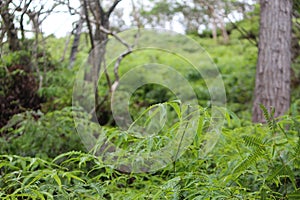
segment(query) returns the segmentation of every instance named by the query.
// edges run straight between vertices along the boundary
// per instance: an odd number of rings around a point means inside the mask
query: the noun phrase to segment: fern
[[[294,118],[292,118],[293,124],[295,128],[296,132],[297,131],[299,139],[300,137],[300,122]]]
[[[114,169],[117,163],[108,164],[95,154],[75,150],[60,154],[53,158],[44,159],[9,155],[0,155],[0,199],[146,199],[282,199],[287,198],[296,200],[300,196],[299,189],[298,173],[300,166],[300,138],[297,134],[297,120],[287,117],[276,125],[274,118],[274,109],[270,112],[265,112],[268,124],[264,126],[251,124],[233,129],[237,124],[224,128],[219,141],[207,155],[203,153],[203,142],[208,135],[203,133],[208,125],[209,111],[202,112],[200,108],[201,116],[198,124],[197,141],[190,144],[185,152],[173,164],[153,173],[127,174]],[[153,135],[152,137],[134,137],[115,128],[107,127],[102,128],[110,141],[124,150],[124,154],[117,154],[124,157],[127,150],[131,152],[145,152],[150,155],[147,151],[152,152],[166,146],[170,140],[176,138],[179,145],[172,147],[176,150],[180,148],[180,137],[175,134],[183,122],[183,126],[190,118],[187,107],[182,107],[176,101],[168,104],[174,116],[179,118],[173,126],[169,125],[163,130],[164,134]],[[38,120],[39,123],[44,123],[53,130],[65,130],[61,122],[70,120],[66,113],[51,116],[48,114]],[[289,124],[289,129],[283,131],[279,129],[281,124]],[[53,118],[61,117],[57,125],[58,129],[54,129],[53,125],[58,120],[49,121]],[[154,109],[150,116],[146,113],[146,117],[154,118]],[[276,136],[269,134],[270,127],[272,132],[277,131]],[[151,108],[164,109],[161,104]],[[151,121],[146,121],[146,125],[150,125]],[[46,129],[38,127],[42,132]],[[155,114],[159,117],[160,111]],[[176,174],[173,172],[176,166]],[[228,121],[232,118],[228,116]]]
[[[260,138],[246,135],[247,136],[242,136],[242,138],[244,141],[246,145],[246,146],[260,148],[262,150],[264,150],[264,143]]]
[[[275,129],[276,131],[277,126],[276,122],[274,118],[275,110],[276,109],[272,107],[271,109],[271,113],[270,114],[266,107],[262,104],[260,104],[260,108],[262,109],[264,117],[267,123],[269,128],[272,132],[274,135],[275,133]]]
[[[300,199],[300,190],[298,190],[294,192],[287,195],[288,199],[295,200]]]
[[[238,165],[233,171],[235,173],[241,172],[244,171],[256,163],[258,159],[264,155],[264,150],[263,152],[261,148],[256,148],[253,152]]]
[[[283,162],[281,164],[272,170],[270,171],[270,175],[268,176],[266,180],[271,181],[275,183],[282,177],[286,177],[289,178],[295,190],[296,189],[297,189],[295,178],[294,172],[293,171],[290,166]]]
[[[298,137],[298,140],[296,145],[293,149],[293,154],[292,154],[293,156],[295,167],[299,169],[300,167],[300,156],[299,158],[300,152],[300,137]]]
[[[265,154],[265,150],[266,150],[264,145],[265,145],[263,141],[259,137],[255,137],[246,135],[244,136],[242,136],[243,142],[244,140],[245,145],[252,148],[252,152],[233,170],[235,174],[236,173],[239,172],[244,171],[257,162],[259,158],[263,156]]]

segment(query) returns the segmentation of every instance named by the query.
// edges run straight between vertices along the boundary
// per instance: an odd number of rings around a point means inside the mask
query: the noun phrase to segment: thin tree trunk
[[[87,0],[82,0],[82,4],[84,12],[85,18],[85,19],[87,25],[89,36],[89,41],[91,45],[91,53],[95,53],[93,51],[95,47],[93,33],[93,31],[91,23],[89,17],[88,5]],[[93,75],[92,69],[94,68],[89,66],[85,71],[84,76],[84,80],[88,81],[92,81]],[[94,59],[95,55],[94,57],[93,55],[91,59],[91,55],[89,55],[89,62],[90,63],[94,61],[90,61],[92,59]]]
[[[74,34],[74,38],[71,50],[70,58],[69,69],[72,69],[78,52],[78,48],[80,43],[80,38],[82,31],[82,29],[84,21],[83,17],[81,16],[76,26],[75,32]],[[82,16],[84,13],[84,11],[82,11]]]
[[[14,15],[10,13],[8,8],[11,1],[0,1],[0,13],[4,23],[5,31],[7,34],[7,38],[9,46],[9,49],[12,51],[16,51],[20,50],[20,45],[17,33],[17,30],[14,25]]]
[[[212,21],[212,36],[214,41],[217,42],[217,18],[215,15],[215,11],[213,7],[210,5],[208,5],[208,10],[210,17]]]
[[[96,31],[94,39],[95,39],[95,44],[97,44],[95,49],[97,53],[96,55],[97,55],[96,59],[98,59],[98,61],[94,63],[93,69],[94,75],[94,85],[95,91],[97,91],[98,87],[98,81],[99,75],[101,68],[101,66],[104,66],[105,60],[106,44],[108,37],[107,33],[105,33],[100,30],[100,26],[96,26]],[[100,18],[102,19],[101,24],[101,26],[108,30],[109,30],[109,19],[107,15],[104,15]],[[95,93],[95,103],[96,111],[97,113],[100,108],[100,98],[98,92]]]
[[[226,27],[224,20],[220,17],[219,18],[220,26],[222,33],[224,43],[227,44],[229,41],[229,37],[227,32]]]
[[[60,60],[60,62],[63,62],[65,59],[66,54],[68,49],[72,34],[70,33],[66,34],[68,35],[66,40],[64,49],[63,54]]]
[[[212,23],[212,36],[214,41],[217,42],[217,26],[216,19],[215,18],[211,19],[213,20]]]
[[[83,9],[85,16],[85,20],[87,24],[91,45],[91,51],[88,58],[89,66],[85,70],[84,76],[84,80],[92,82],[94,87],[95,95],[95,110],[98,114],[101,105],[100,98],[98,92],[98,82],[99,74],[101,67],[105,65],[105,61],[106,43],[109,35],[100,29],[103,28],[109,30],[110,27],[109,20],[110,15],[121,0],[115,0],[110,8],[105,12],[102,7],[101,2],[98,0],[86,1],[88,0],[82,0]],[[93,18],[95,30],[94,31],[89,18],[89,12]],[[107,78],[108,82],[111,81]]]
[[[29,19],[31,20],[33,29],[35,34],[35,38],[33,50],[33,57],[32,64],[35,69],[36,72],[38,77],[39,77],[39,87],[38,89],[42,88],[43,81],[43,77],[40,71],[38,60],[39,56],[38,54],[39,54],[38,50],[39,44],[39,36],[41,32],[40,29],[39,17],[39,13],[32,11],[29,10],[27,14],[28,14]]]
[[[264,123],[265,121],[264,117],[259,105],[263,104],[269,111],[271,106],[275,108],[275,117],[281,116],[289,110],[290,102],[290,79],[291,57],[291,48],[292,0],[261,0],[260,3],[261,7],[260,22],[259,50],[256,74],[255,99],[253,105],[253,114],[252,118],[253,122],[260,122]]]

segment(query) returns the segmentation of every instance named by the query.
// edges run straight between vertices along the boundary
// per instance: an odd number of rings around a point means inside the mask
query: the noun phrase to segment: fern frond
[[[270,116],[268,111],[266,107],[262,104],[260,104],[260,107],[263,112],[264,117],[269,125],[270,122]]]
[[[294,127],[295,127],[295,131],[296,129],[298,133],[298,137],[300,137],[300,122],[298,121],[294,118],[292,118]]]
[[[263,112],[264,117],[268,125],[269,129],[273,131],[274,134],[275,132],[275,130],[277,125],[274,119],[275,109],[276,108],[271,108],[271,112],[270,114],[266,107],[262,104],[260,104],[260,107]]]
[[[295,167],[300,168],[300,156],[299,158],[300,152],[300,138],[299,136],[297,144],[293,149],[293,153],[292,153],[294,161]]]
[[[251,147],[255,147],[259,148],[264,149],[264,143],[261,138],[250,136],[242,136],[242,138],[244,141],[246,145],[247,146]]]
[[[233,171],[235,173],[239,172],[244,171],[247,169],[251,166],[255,164],[259,158],[263,156],[264,150],[263,152],[261,148],[256,148],[252,153],[237,166]]]
[[[278,179],[284,176],[289,178],[292,183],[293,186],[296,190],[297,186],[296,188],[295,176],[292,169],[291,169],[289,165],[287,165],[284,163],[282,163],[282,164],[275,168],[270,172],[270,176],[267,177],[267,180],[270,181],[276,181],[276,179]]]
[[[298,190],[292,193],[288,194],[287,195],[288,199],[300,199],[300,190]]]
[[[278,166],[271,171],[269,176],[267,178],[268,181],[274,180],[278,178],[279,176],[284,174],[285,168],[285,166],[284,165],[280,165]]]
[[[285,170],[286,174],[292,183],[292,184],[295,190],[296,189],[297,189],[296,179],[293,171],[289,165],[286,165],[286,172]]]

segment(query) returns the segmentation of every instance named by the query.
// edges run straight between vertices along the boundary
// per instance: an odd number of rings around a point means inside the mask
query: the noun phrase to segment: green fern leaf
[[[296,200],[300,199],[300,190],[296,190],[298,191],[291,193],[287,195],[288,199],[292,200]]]
[[[255,164],[259,158],[263,156],[264,150],[263,152],[261,148],[256,148],[252,153],[237,166],[233,171],[235,173],[239,172],[244,171],[247,169],[251,166]]]
[[[269,129],[273,131],[274,134],[275,132],[275,131],[277,124],[275,123],[274,116],[275,112],[275,108],[271,108],[271,115],[269,112],[266,107],[262,104],[260,104],[260,108],[262,109],[264,117],[268,125]]]
[[[293,158],[292,157],[293,161],[294,159],[295,167],[300,168],[300,156],[299,158],[300,150],[300,138],[298,138],[298,140],[297,144],[293,149],[293,154],[292,152]]]
[[[256,137],[250,136],[242,136],[242,138],[244,141],[246,145],[246,146],[259,148],[264,149],[264,141],[263,143],[262,139]]]
[[[270,176],[267,177],[267,180],[270,181],[277,179],[280,175],[283,175],[285,170],[285,166],[283,165],[279,165],[278,167],[274,168],[275,169],[270,172]]]

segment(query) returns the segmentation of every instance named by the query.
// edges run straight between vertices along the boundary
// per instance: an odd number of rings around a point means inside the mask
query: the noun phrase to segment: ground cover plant
[[[28,156],[6,155],[1,155],[1,199],[70,199],[181,199],[233,199],[298,199],[300,194],[299,190],[300,178],[298,173],[300,166],[299,153],[300,147],[299,116],[284,116],[278,121],[272,118],[272,113],[268,113],[263,107],[268,125],[241,125],[240,119],[228,117],[220,140],[210,153],[206,154],[200,144],[205,141],[205,136],[210,133],[204,131],[208,124],[209,117],[207,111],[202,119],[203,127],[197,134],[197,139],[179,159],[165,168],[153,173],[123,173],[102,162],[100,158],[92,154],[81,151],[68,151],[68,149],[56,149],[58,156],[51,158],[46,158],[45,156],[29,157],[31,152],[25,152]],[[37,138],[34,142],[24,139],[22,148],[33,151],[36,143],[41,143]],[[130,143],[130,139],[126,140],[119,136],[113,143],[126,145],[126,142]],[[48,153],[53,144],[48,142],[41,147]],[[29,132],[26,127],[27,123],[23,123],[19,128]],[[31,127],[39,128],[39,122],[32,122]],[[11,148],[20,146],[15,141],[10,143]],[[119,132],[115,128],[111,128],[110,135]],[[66,137],[71,138],[76,136],[65,136],[57,135],[57,137]],[[223,113],[229,116],[229,113]]]

